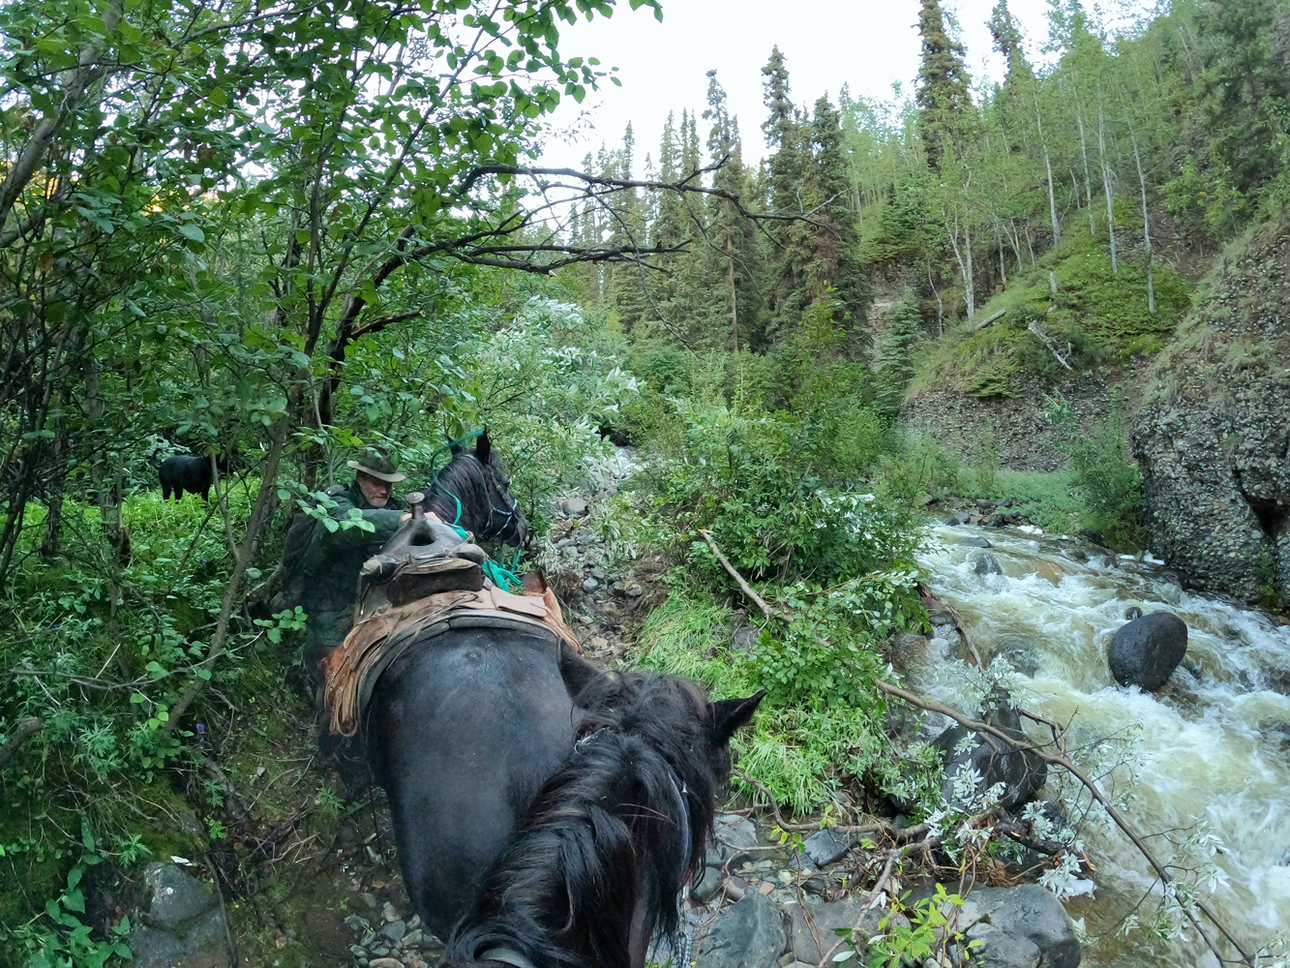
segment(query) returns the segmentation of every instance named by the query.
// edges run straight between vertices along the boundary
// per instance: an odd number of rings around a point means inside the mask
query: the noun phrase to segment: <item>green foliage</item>
[[[757,580],[775,575],[780,581],[806,578],[828,583],[911,559],[918,528],[907,510],[833,483],[851,479],[864,468],[838,465],[838,454],[846,455],[849,448],[838,448],[831,432],[869,434],[875,425],[838,428],[807,413],[796,419],[769,415],[745,401],[696,403],[682,399],[676,405],[684,424],[680,451],[666,462],[660,484],[659,509],[674,541],[703,530],[712,530],[738,571]],[[716,580],[723,580],[720,566],[696,544],[690,558]]]
[[[1128,453],[1122,410],[1116,405],[1105,420],[1097,421],[1088,434],[1072,424],[1069,410],[1058,397],[1053,397],[1048,412],[1051,419],[1065,430],[1060,446],[1068,455],[1074,485],[1080,493],[1090,526],[1100,531],[1117,546],[1137,547],[1143,535],[1145,507],[1139,469]]]
[[[880,934],[868,949],[867,968],[898,968],[900,964],[917,963],[923,959],[944,956],[950,945],[962,943],[963,933],[951,929],[958,909],[966,902],[960,895],[947,893],[943,885],[937,882],[934,895],[919,900],[911,907],[904,904],[911,893],[907,891],[891,901],[891,907],[879,922]],[[868,940],[854,937],[851,929],[838,929],[838,933],[848,939],[855,951],[863,951]],[[974,940],[966,945],[969,949],[981,946],[981,940]]]
[[[903,434],[898,438],[893,452],[884,456],[880,464],[879,480],[882,487],[895,498],[912,504],[920,502],[924,496],[945,497],[959,488],[962,471],[961,460],[955,452],[941,448],[930,434]]]
[[[91,927],[82,921],[86,916],[86,898],[80,885],[84,876],[91,867],[101,864],[105,859],[97,846],[88,821],[81,819],[82,850],[77,861],[68,871],[65,888],[55,897],[47,900],[42,918],[24,925],[15,932],[15,939],[28,955],[27,968],[101,968],[113,957],[129,959],[133,955],[125,942],[131,927],[128,917],[112,926],[106,938],[93,938]],[[0,847],[0,858],[5,854]]]
[[[1187,154],[1178,175],[1161,186],[1168,210],[1190,234],[1203,238],[1221,238],[1241,224],[1249,212],[1250,202],[1232,183],[1230,172],[1217,166],[1203,171],[1192,154]]]
[[[873,714],[879,706],[871,683],[881,673],[880,646],[892,634],[908,631],[920,622],[921,608],[916,589],[918,575],[913,569],[877,572],[827,588],[797,584],[777,591],[772,602],[784,619],[770,624],[750,648],[746,659],[753,667],[752,679],[768,690],[773,703],[810,708],[841,704]]]
[[[1118,272],[1112,272],[1108,252],[1082,227],[1067,232],[1059,249],[1040,260],[1036,266],[1010,282],[1009,289],[977,311],[981,319],[1005,309],[1007,313],[983,330],[953,329],[933,347],[927,365],[913,380],[915,391],[952,382],[973,397],[1016,397],[1022,378],[1028,375],[1051,379],[1062,371],[1050,348],[1029,328],[1036,325],[1052,340],[1068,364],[1077,370],[1115,355],[1126,358],[1135,353],[1157,353],[1191,306],[1191,287],[1168,266],[1156,264],[1152,273],[1157,305],[1154,315],[1147,306],[1145,264],[1121,259]],[[1057,275],[1058,293],[1050,294],[1049,273]]]
[[[999,468],[999,459],[995,428],[992,421],[987,420],[978,432],[974,448],[974,468],[978,492],[987,499],[993,497],[996,487]]]
[[[775,648],[814,649],[820,660],[815,669],[825,676],[834,646],[815,643],[807,635],[790,637],[785,647],[784,637],[793,633],[777,622],[770,635],[780,637],[780,645],[765,651],[760,641],[751,650],[732,648],[732,612],[687,581],[679,582],[667,600],[649,615],[638,639],[644,645],[637,659],[643,666],[693,678],[716,696],[745,695],[765,686],[773,690],[747,733],[735,738],[741,757],[739,765],[774,794],[778,802],[799,811],[812,811],[824,804],[835,789],[862,776],[891,755],[881,727],[882,699],[871,683],[875,658],[861,647],[849,652],[851,665],[833,673],[835,683],[857,700],[856,706],[837,700],[836,692],[811,694],[788,683],[775,682],[773,658]],[[827,594],[819,594],[813,607],[818,618],[838,640],[857,644],[865,639],[856,629],[861,623],[841,609],[829,611]],[[801,702],[784,698],[797,695]]]

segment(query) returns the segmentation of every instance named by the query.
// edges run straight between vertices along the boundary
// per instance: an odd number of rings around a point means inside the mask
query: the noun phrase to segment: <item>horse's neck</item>
[[[426,500],[426,509],[433,512],[446,523],[453,524],[477,533],[487,526],[487,520],[479,521],[479,516],[472,473],[469,480],[465,475],[453,474],[448,477],[455,482],[453,486],[447,486],[437,477],[428,490]],[[474,460],[465,455],[457,458],[440,472],[440,478],[450,468],[460,464],[468,471],[474,471]]]

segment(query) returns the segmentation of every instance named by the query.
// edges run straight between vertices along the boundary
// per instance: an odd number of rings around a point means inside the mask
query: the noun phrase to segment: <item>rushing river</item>
[[[1053,535],[943,525],[935,527],[921,561],[931,572],[931,589],[957,609],[985,662],[1003,651],[1029,673],[1019,703],[1049,718],[1070,723],[1068,745],[1073,749],[1102,735],[1123,738],[1116,757],[1124,763],[1105,779],[1106,787],[1133,794],[1123,810],[1149,844],[1161,861],[1192,864],[1178,843],[1207,824],[1225,850],[1200,857],[1222,869],[1210,903],[1248,950],[1290,933],[1290,697],[1290,630],[1264,615],[1179,589],[1159,563],[1121,558],[1113,568],[1104,557],[1081,561],[1081,543]],[[1090,940],[1083,965],[1134,968],[1214,964],[1194,932],[1172,941],[1149,937],[1144,930],[1122,931],[1121,920],[1136,908],[1143,922],[1156,910],[1160,889],[1139,905],[1154,879],[1146,862],[1123,834],[1090,818],[1081,831],[1096,869],[1094,898],[1076,897],[1067,904],[1072,917],[1084,919]],[[1162,691],[1150,695],[1116,685],[1105,659],[1110,638],[1134,604],[1145,613],[1167,609],[1186,621],[1189,631],[1187,658]],[[913,685],[928,697],[963,704],[962,677],[952,641],[935,639],[928,657],[913,672]],[[1004,574],[978,574],[977,559],[994,554]],[[994,547],[987,552],[961,543],[971,537],[986,537]]]

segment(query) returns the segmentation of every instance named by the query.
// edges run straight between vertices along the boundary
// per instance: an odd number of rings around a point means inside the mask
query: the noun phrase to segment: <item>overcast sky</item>
[[[629,120],[635,129],[637,178],[647,152],[656,160],[667,113],[706,108],[707,72],[714,67],[727,94],[729,113],[738,117],[746,163],[754,164],[766,151],[760,126],[765,118],[761,69],[776,44],[785,56],[794,104],[808,108],[826,91],[835,106],[844,83],[853,96],[889,98],[896,80],[910,92],[919,64],[918,14],[921,0],[664,0],[662,24],[646,9],[632,11],[625,0],[620,0],[614,17],[562,28],[561,52],[567,56],[597,56],[604,67],[618,66],[621,88],[606,82],[579,106],[567,96],[556,115],[542,160],[549,165],[579,167],[584,156],[604,144],[617,149]],[[985,24],[996,0],[945,0],[943,5],[958,15],[974,85],[980,77],[1002,73]],[[1027,56],[1034,62],[1047,35],[1047,0],[1010,0],[1009,7],[1027,35]],[[706,141],[707,125],[699,119],[700,140]]]

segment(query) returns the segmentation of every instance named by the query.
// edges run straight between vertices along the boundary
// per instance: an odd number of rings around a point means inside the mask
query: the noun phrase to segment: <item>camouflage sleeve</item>
[[[372,525],[375,530],[371,531],[354,526],[342,527],[333,532],[325,528],[318,528],[323,543],[332,549],[362,545],[369,555],[377,553],[380,549],[400,527],[403,511],[395,509],[366,509],[360,511],[362,520]],[[351,520],[355,505],[345,494],[335,497],[336,505],[330,512],[330,517],[339,522]]]

